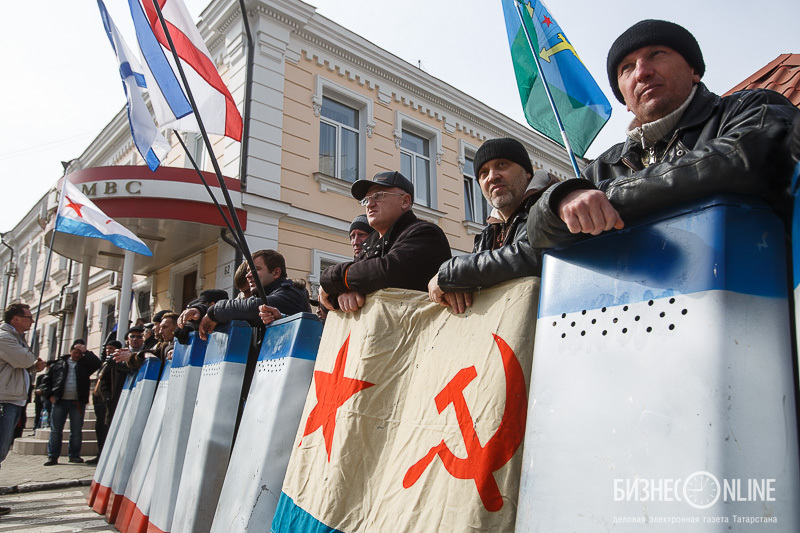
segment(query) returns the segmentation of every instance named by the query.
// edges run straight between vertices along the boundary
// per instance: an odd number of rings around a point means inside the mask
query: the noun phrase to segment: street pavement
[[[0,533],[15,532],[48,533],[82,531],[115,531],[114,527],[109,526],[102,515],[95,513],[86,503],[90,483],[95,471],[95,466],[67,463],[67,457],[61,457],[59,465],[44,467],[45,456],[16,454],[12,449],[0,466],[0,506],[12,508],[11,514],[0,517]]]
[[[12,510],[10,514],[0,517],[0,533],[13,532],[44,533],[79,532],[83,531],[102,532],[115,532],[116,530],[105,521],[105,517],[96,513],[86,504],[89,486],[77,486],[69,488],[44,490],[14,494],[0,495],[0,506],[10,507]]]

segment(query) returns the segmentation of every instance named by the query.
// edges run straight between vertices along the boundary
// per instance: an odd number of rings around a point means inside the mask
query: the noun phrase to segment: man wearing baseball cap
[[[442,263],[451,256],[449,244],[444,233],[438,226],[418,219],[411,210],[414,196],[414,185],[398,171],[376,173],[372,180],[358,180],[351,187],[352,196],[365,207],[368,223],[375,231],[362,244],[362,253],[354,260],[331,266],[324,271],[321,277],[319,299],[329,310],[340,309],[346,312],[357,311],[364,303],[366,294],[388,287],[426,291],[428,281]]]
[[[586,168],[581,179],[567,181],[549,189],[532,209],[528,221],[529,240],[533,246],[545,248],[569,243],[581,234],[595,235],[613,228],[619,229],[631,221],[668,206],[698,200],[711,194],[736,193],[763,197],[782,213],[788,206],[787,188],[792,169],[788,146],[790,128],[800,111],[779,93],[763,89],[742,91],[723,97],[710,92],[701,81],[706,68],[700,47],[691,33],[675,23],[659,20],[644,20],[633,25],[615,40],[607,56],[607,73],[613,93],[635,116],[626,131],[625,141],[612,147]]]
[[[454,257],[442,264],[437,273],[428,283],[428,292],[432,301],[451,308],[454,313],[462,313],[472,304],[473,292],[512,279],[528,276],[541,276],[541,253],[533,249],[528,242],[526,224],[530,207],[537,201],[545,189],[559,181],[545,170],[534,171],[528,152],[520,142],[511,138],[488,139],[477,151],[473,162],[475,173],[484,196],[493,209],[488,219],[488,225],[475,239],[473,253]]]

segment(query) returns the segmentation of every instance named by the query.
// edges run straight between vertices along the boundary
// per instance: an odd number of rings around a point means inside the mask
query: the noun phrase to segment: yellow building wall
[[[366,138],[365,175],[369,180],[377,172],[400,169],[400,150],[394,145],[395,114],[399,111],[441,132],[443,157],[439,165],[431,153],[432,164],[436,166],[437,210],[446,214],[438,221],[454,249],[468,251],[472,249],[473,235],[468,235],[462,223],[464,219],[463,178],[458,169],[459,139],[476,146],[481,143],[462,131],[446,132],[443,121],[411,108],[407,101],[395,97],[387,106],[377,99],[377,90],[350,78],[304,57],[296,63],[287,62],[284,100],[281,199],[303,209],[335,217],[348,222],[365,211],[354,199],[334,192],[321,192],[319,184],[314,180],[314,173],[319,171],[318,157],[319,149],[319,118],[314,115],[312,100],[316,87],[316,75],[322,76],[345,88],[372,100],[375,126],[371,137]],[[287,240],[281,238],[281,244],[291,246]]]

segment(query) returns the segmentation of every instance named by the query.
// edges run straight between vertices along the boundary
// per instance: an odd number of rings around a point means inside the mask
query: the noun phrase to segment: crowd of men
[[[389,287],[427,292],[431,300],[461,315],[471,306],[480,289],[525,276],[541,276],[542,250],[567,245],[579,239],[619,229],[659,210],[719,193],[745,194],[764,198],[781,216],[789,213],[789,182],[800,153],[800,111],[778,92],[750,89],[721,98],[700,82],[706,70],[702,52],[694,36],[681,26],[668,21],[644,20],[627,29],[613,44],[607,56],[607,75],[614,95],[634,115],[623,140],[592,162],[578,179],[560,181],[544,170],[534,169],[525,146],[513,138],[488,139],[475,153],[474,168],[482,193],[493,208],[483,231],[476,237],[472,253],[453,257],[445,234],[438,226],[420,219],[413,213],[414,185],[398,171],[388,171],[354,183],[350,193],[366,210],[351,223],[349,235],[354,259],[329,267],[322,273],[318,299],[314,301],[322,318],[328,311],[355,312],[363,306],[370,293]],[[209,290],[179,314],[166,311],[155,318],[152,329],[139,324],[128,329],[125,346],[109,339],[103,348],[105,360],[93,396],[104,407],[106,424],[113,416],[126,375],[137,370],[147,357],[170,358],[176,337],[183,342],[192,330],[205,339],[219,324],[242,319],[255,327],[298,312],[310,312],[310,297],[303,285],[288,278],[284,257],[272,249],[253,253],[254,274],[244,263],[236,270],[235,285],[239,295],[231,300],[224,291]],[[82,419],[89,396],[89,377],[102,363],[79,338],[36,386],[39,396],[49,405],[51,434],[46,465],[58,464],[65,419],[70,418],[69,461],[79,463]],[[25,403],[33,374],[46,364],[31,353],[23,335],[31,326],[32,317],[28,305],[12,304],[6,310],[0,330],[0,463],[4,459]],[[259,279],[267,300],[258,297],[254,275]]]

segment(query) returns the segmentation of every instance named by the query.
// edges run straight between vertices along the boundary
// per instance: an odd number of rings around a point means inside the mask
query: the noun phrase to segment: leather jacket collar
[[[670,139],[675,139],[682,131],[700,124],[704,124],[714,112],[720,101],[720,97],[709,91],[701,81],[698,86],[695,96],[679,122],[677,127]],[[623,159],[630,161],[639,161],[642,150],[640,145],[629,138],[625,142],[618,145],[613,149],[605,153],[598,158],[602,162],[610,164],[618,164]]]

